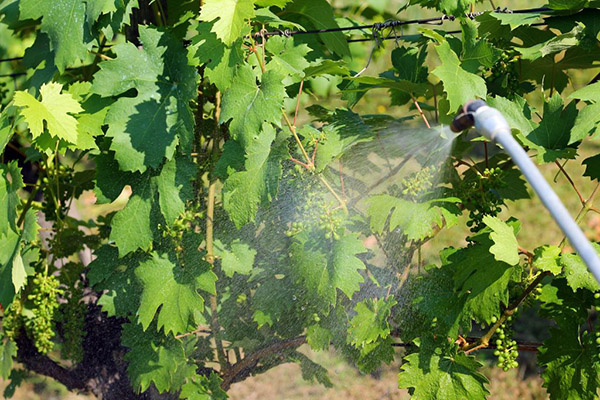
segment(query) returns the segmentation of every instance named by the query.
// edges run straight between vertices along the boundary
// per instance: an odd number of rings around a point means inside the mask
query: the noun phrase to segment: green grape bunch
[[[503,96],[508,98],[512,98],[519,93],[520,88],[519,57],[518,53],[513,49],[502,51],[499,58],[492,66],[489,70],[489,74],[486,78],[487,87],[491,94]]]
[[[413,201],[418,199],[430,190],[434,184],[433,180],[435,171],[433,167],[428,166],[421,169],[417,172],[405,178],[400,182],[402,195]]]
[[[497,366],[506,371],[510,369],[518,367],[517,358],[519,354],[516,340],[511,339],[513,333],[511,329],[507,327],[506,323],[502,323],[496,332],[496,349],[493,354],[498,357]],[[506,322],[511,322],[514,318],[510,316],[506,318]],[[498,318],[494,317],[491,323],[496,323]]]
[[[467,223],[472,232],[476,232],[484,227],[483,218],[488,215],[491,216],[496,216],[500,213],[502,204],[504,206],[504,201],[497,191],[506,185],[502,176],[504,171],[500,168],[496,167],[494,168],[486,168],[482,174],[477,174],[475,178],[462,181],[460,190],[465,208],[469,211],[469,219]]]

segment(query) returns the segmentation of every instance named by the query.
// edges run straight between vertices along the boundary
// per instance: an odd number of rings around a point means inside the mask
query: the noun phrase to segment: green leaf
[[[271,200],[277,193],[279,180],[282,173],[281,161],[287,152],[284,141],[276,140],[275,129],[266,123],[257,139],[250,142],[247,147],[247,156],[245,164],[245,171],[241,171],[231,174],[225,182],[223,189],[223,206],[238,228],[249,222],[253,221],[259,206]]]
[[[204,299],[196,292],[206,266],[199,263],[195,265],[186,265],[185,269],[171,260],[166,254],[161,255],[153,253],[152,258],[141,263],[136,269],[135,273],[143,285],[143,289],[138,316],[144,330],[148,328],[158,310],[158,329],[164,328],[165,334],[172,332],[175,334],[185,332],[194,320],[196,313],[201,313],[204,308]]]
[[[7,164],[0,164],[0,236],[6,235],[10,232],[18,232],[17,221],[17,210],[21,202],[17,191],[25,186],[22,177],[21,170],[18,166],[17,161],[13,161]]]
[[[552,162],[559,158],[572,156],[573,151],[567,147],[570,140],[570,132],[573,127],[578,113],[575,102],[571,102],[568,106],[563,108],[563,100],[559,93],[556,93],[549,101],[544,104],[544,111],[543,118],[539,125],[526,136],[522,136],[523,141],[529,146],[538,150],[537,158],[539,162]]]
[[[47,33],[50,39],[51,48],[55,51],[55,63],[60,72],[63,73],[66,67],[82,60],[86,57],[88,47],[84,40],[84,35],[87,28],[86,19],[86,0],[58,0],[50,2],[42,2],[35,0],[21,0],[19,4],[20,18],[21,20],[42,18],[41,25],[41,31]]]
[[[585,86],[569,95],[569,98],[574,99],[578,99],[592,102],[596,103],[600,102],[600,81],[595,83]]]
[[[596,155],[588,158],[581,163],[587,167],[583,175],[584,176],[590,177],[593,181],[594,179],[600,181],[600,155]]]
[[[244,58],[241,45],[241,41],[236,41],[230,46],[225,46],[211,30],[212,24],[206,23],[200,23],[197,28],[197,34],[192,40],[192,46],[196,48],[195,55],[198,64],[205,64],[205,74],[212,83],[214,83],[223,93],[231,86],[235,73],[239,66],[243,64]]]
[[[478,37],[477,26],[473,20],[467,19],[462,22],[463,44],[463,50],[461,66],[463,68],[467,71],[475,74],[480,67],[491,68],[496,60],[499,51],[491,45],[487,40]]]
[[[453,354],[444,354],[438,350],[431,354],[424,355],[420,352],[411,354],[405,357],[399,377],[399,388],[411,388],[411,394],[416,398],[423,400],[450,399],[467,399],[471,400],[484,399],[489,393],[485,386],[489,381],[478,370],[483,366],[476,359],[461,352]]]
[[[185,203],[194,198],[192,179],[196,177],[197,169],[196,165],[187,157],[176,155],[172,160],[167,162],[163,167],[160,174],[155,179],[159,195],[159,205],[166,222],[170,225],[185,211]]]
[[[119,260],[118,248],[105,244],[94,252],[96,259],[90,263],[88,277],[90,283],[97,292],[103,292],[97,303],[108,316],[127,317],[133,317],[138,310],[142,287],[134,273],[136,267],[143,258],[135,255],[129,255]]]
[[[492,253],[497,261],[505,262],[510,265],[516,265],[519,263],[520,259],[518,251],[518,245],[513,228],[508,225],[503,221],[498,218],[489,215],[483,216],[483,221],[488,227],[492,229],[492,233],[490,233],[490,237],[494,244],[490,248],[490,253]]]
[[[182,383],[178,378],[182,374],[192,378],[195,374],[194,368],[188,365],[186,355],[181,341],[170,337],[166,337],[152,330],[144,332],[140,326],[129,323],[123,325],[122,344],[130,349],[124,357],[128,363],[127,370],[133,385],[139,392],[147,390],[153,383],[159,392],[172,391],[178,390]]]
[[[116,214],[112,220],[111,227],[110,240],[114,241],[119,250],[119,255],[122,256],[139,248],[145,250],[149,250],[152,242],[153,234],[153,230],[156,225],[156,215],[153,211],[153,204],[156,192],[154,186],[151,185],[149,177],[138,175],[136,182],[129,182],[132,187],[132,194],[125,207]]]
[[[529,26],[534,23],[540,21],[540,13],[502,13],[492,12],[488,15],[498,20],[503,25],[509,25],[512,31],[513,30],[521,26]]]
[[[283,9],[287,3],[288,3],[293,0],[255,0],[255,4],[261,7],[265,7],[276,6]]]
[[[14,116],[11,114],[14,114],[15,107],[8,107],[0,111],[0,153],[3,153],[5,148],[10,141],[14,133],[14,128],[15,124],[13,121]]]
[[[9,377],[12,369],[13,363],[13,358],[16,358],[17,354],[17,346],[12,340],[8,340],[5,342],[0,341],[0,376],[3,380],[7,380]]]
[[[256,250],[250,248],[246,243],[242,243],[237,239],[229,245],[230,251],[221,241],[216,240],[214,244],[214,254],[221,259],[221,268],[227,277],[232,277],[236,273],[244,275],[250,274],[254,263],[254,259],[256,255]]]
[[[600,363],[598,359],[598,352],[594,334],[581,335],[578,320],[569,313],[570,317],[558,319],[559,323],[558,327],[550,330],[551,335],[539,350],[538,359],[541,365],[546,367],[542,373],[544,384],[552,400],[564,399],[573,400],[590,400],[598,398],[598,388],[600,384]]]
[[[338,240],[334,240],[330,252],[332,257],[328,258],[324,248],[320,248],[315,238],[310,238],[303,233],[295,236],[295,240],[290,247],[291,257],[295,272],[304,283],[307,291],[318,299],[327,308],[329,304],[335,304],[337,296],[337,289],[341,290],[348,298],[352,298],[354,292],[359,289],[359,284],[365,280],[358,271],[365,268],[363,262],[355,256],[366,251],[360,240],[355,237],[347,235],[342,237]]]
[[[217,373],[211,372],[209,376],[201,375],[197,375],[184,384],[181,391],[180,396],[181,399],[192,400],[226,400],[228,397],[226,392],[221,389],[221,384],[222,380]]]
[[[565,253],[560,256],[560,262],[564,267],[565,274],[568,284],[574,291],[578,289],[583,288],[593,291],[597,291],[600,290],[600,286],[583,261],[578,255]],[[596,250],[600,255],[600,245],[594,244]]]
[[[140,26],[140,39],[144,48],[139,49],[131,43],[118,44],[112,48],[117,58],[99,63],[100,69],[94,76],[92,91],[103,96],[116,96],[135,88],[137,97],[121,97],[110,107],[105,122],[109,127],[106,135],[112,138],[111,147],[122,170],[144,172],[148,167],[157,168],[166,157],[169,161],[173,156],[178,141],[185,147],[190,144],[193,131],[193,117],[188,103],[196,97],[195,70],[188,63],[180,41],[169,34],[150,27]]]
[[[451,48],[448,42],[444,41],[435,47],[442,64],[431,72],[443,82],[444,90],[447,94],[447,97],[450,104],[450,109],[452,112],[458,109],[469,100],[477,98],[485,98],[487,91],[485,81],[479,76],[466,71],[461,67],[459,58]]]
[[[580,141],[600,130],[600,82],[597,82],[576,91],[569,96],[569,98],[592,102],[592,104],[587,104],[578,114],[571,132],[571,136],[569,144]]]
[[[325,0],[295,0],[285,8],[286,13],[298,14],[310,21],[314,28],[319,29],[334,29],[339,27],[334,17],[331,5]],[[345,35],[341,32],[334,32],[332,33],[321,33],[319,36],[327,48],[334,53],[341,57],[346,56],[350,56],[350,50]]]
[[[201,21],[210,22],[218,18],[211,29],[217,36],[221,40],[227,45],[230,45],[240,37],[244,29],[247,25],[247,20],[251,19],[255,16],[253,0],[207,0],[203,3],[200,15]]]
[[[427,77],[428,71],[425,65],[426,52],[421,48],[412,47],[408,48],[403,46],[397,48],[392,51],[391,56],[392,64],[398,74],[400,79],[416,83],[422,83],[427,82]]]
[[[66,140],[71,143],[77,143],[78,137],[78,123],[76,118],[72,114],[76,114],[84,110],[70,93],[61,93],[62,88],[62,84],[52,82],[44,85],[40,88],[41,101],[39,101],[27,92],[21,91],[16,92],[14,98],[14,104],[22,108],[21,112],[28,124],[34,138],[38,137],[44,132],[46,127],[49,134],[53,137]]]
[[[383,233],[389,216],[389,225],[388,230],[391,232],[400,226],[402,233],[412,240],[421,240],[432,234],[437,227],[441,227],[443,223],[442,215],[435,203],[452,203],[460,200],[454,198],[442,199],[420,203],[410,201],[385,194],[372,196],[368,200],[369,206],[367,210],[367,216],[370,217],[370,225],[372,230],[377,233]]]
[[[587,0],[549,0],[548,7],[553,9],[560,10],[578,10],[583,8],[590,2]]]
[[[13,281],[13,258],[18,254],[20,245],[20,238],[18,234],[10,231],[5,235],[0,235],[0,305],[6,309],[12,302],[16,293]]]
[[[277,36],[269,39],[266,43],[266,51],[271,54],[271,58],[266,67],[267,71],[272,70],[283,76],[291,76],[299,80],[304,78],[304,70],[309,66],[309,62],[305,59],[311,49],[305,44],[294,45],[294,40],[290,38],[286,38],[282,36]]]
[[[537,248],[534,251],[534,255],[533,266],[538,269],[542,271],[548,271],[556,275],[562,272],[562,267],[559,263],[559,260],[561,252],[560,248],[556,246],[545,245]]]
[[[419,4],[423,6],[423,7],[434,8],[446,14],[446,15],[463,16],[470,8],[471,4],[475,3],[475,0],[410,0],[409,4]]]
[[[386,339],[390,334],[390,326],[388,320],[391,314],[391,308],[398,303],[392,298],[388,299],[369,299],[359,302],[354,308],[355,314],[350,321],[350,325],[348,329],[348,343],[358,348],[364,348],[368,345],[382,339]]]
[[[329,349],[331,344],[332,336],[332,332],[329,330],[318,325],[312,325],[307,329],[306,336],[307,342],[313,350],[322,350],[324,351]]]
[[[528,48],[520,47],[515,47],[515,50],[519,51],[522,55],[523,59],[528,60],[533,60],[563,51],[578,45],[580,36],[584,28],[582,25],[578,25],[569,33],[559,35],[547,41]]]
[[[459,250],[449,256],[443,267],[454,271],[455,288],[459,294],[466,296],[465,312],[478,322],[489,324],[494,316],[500,315],[503,306],[508,305],[509,297],[509,284],[520,271],[520,266],[512,266],[502,261],[498,261],[490,251],[494,243],[483,233],[472,239],[476,241],[467,247]]]
[[[231,119],[229,127],[232,137],[236,140],[245,148],[257,137],[264,122],[272,123],[278,126],[281,119],[282,113],[281,109],[285,95],[285,90],[282,81],[283,77],[275,71],[267,71],[262,76],[260,82],[257,86],[257,79],[251,66],[245,65],[238,69],[231,87],[224,95],[220,122],[223,123]]]
[[[529,107],[522,97],[516,97],[513,101],[500,96],[488,97],[487,101],[489,105],[501,111],[503,116],[505,117],[511,129],[516,130],[524,136],[526,136],[536,128],[537,124],[532,121]]]

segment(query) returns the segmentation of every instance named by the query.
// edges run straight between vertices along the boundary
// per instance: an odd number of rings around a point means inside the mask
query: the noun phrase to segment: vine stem
[[[581,193],[578,189],[573,181],[562,165],[557,161],[555,161],[555,163],[558,167],[560,172],[562,172],[566,178],[577,194],[582,205],[585,205],[585,200]]]
[[[311,169],[314,169],[314,165],[311,161],[310,157],[308,155],[297,134],[296,127],[290,121],[284,109],[282,109],[282,114],[286,123],[286,124],[292,133],[305,159],[306,163],[306,164],[311,166]]]
[[[214,267],[214,257],[213,246],[214,242],[213,237],[214,219],[214,206],[216,186],[216,181],[209,185],[207,205],[206,232],[206,261]],[[229,367],[229,365],[226,354],[223,347],[223,343],[218,336],[220,331],[220,327],[218,319],[218,309],[217,296],[213,294],[210,298],[211,318],[211,328],[214,337],[217,353],[217,358],[222,372],[225,374]]]
[[[220,387],[225,391],[227,391],[235,380],[237,376],[245,370],[251,368],[261,359],[269,355],[291,348],[295,348],[307,342],[305,336],[299,336],[297,337],[283,340],[275,342],[252,353],[233,365],[228,372],[223,375],[223,380]]]
[[[415,97],[411,95],[411,97],[414,104],[422,118],[427,127],[427,128],[431,129],[431,127],[428,121],[428,120],[424,114]]]
[[[503,324],[508,317],[514,314],[515,310],[524,300],[537,286],[545,277],[551,275],[549,271],[545,271],[540,273],[518,298],[509,305],[491,328],[478,340],[462,348],[466,354],[489,346],[489,342],[498,328]]]

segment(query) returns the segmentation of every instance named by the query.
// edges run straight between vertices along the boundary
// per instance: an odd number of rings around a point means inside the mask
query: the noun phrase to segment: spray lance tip
[[[463,106],[452,122],[450,127],[453,132],[458,133],[470,128],[475,125],[475,119],[473,115],[478,109],[482,107],[488,105],[482,100],[471,100],[466,103]]]

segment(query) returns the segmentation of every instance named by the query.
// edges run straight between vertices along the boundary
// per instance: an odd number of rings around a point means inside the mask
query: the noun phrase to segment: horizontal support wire
[[[389,35],[382,38],[375,37],[377,33],[384,29],[399,27],[416,24],[427,25],[441,25],[446,21],[453,21],[457,18],[453,16],[442,15],[438,17],[408,20],[404,21],[398,20],[390,20],[380,23],[365,25],[324,29],[300,31],[281,30],[273,31],[264,31],[253,34],[254,38],[274,36],[282,36],[289,37],[297,35],[329,33],[371,29],[373,37],[351,39],[347,40],[348,43],[363,42],[377,40],[400,39],[411,36],[409,35]],[[552,9],[543,7],[539,8],[534,8],[514,10],[510,10],[506,8],[502,9],[498,8],[490,11],[496,13],[512,14],[533,13],[541,13],[553,11]],[[0,75],[0,78],[10,77],[11,78],[26,75],[23,71],[18,73],[6,74]],[[10,58],[0,59],[0,63],[15,61],[20,61],[24,57],[12,57]],[[473,19],[485,12],[474,12],[465,14],[467,18]],[[534,23],[529,26],[545,26],[545,23]],[[462,31],[448,31],[447,33],[452,34],[459,33]],[[100,47],[107,48],[112,45],[108,44]]]

